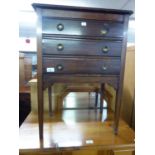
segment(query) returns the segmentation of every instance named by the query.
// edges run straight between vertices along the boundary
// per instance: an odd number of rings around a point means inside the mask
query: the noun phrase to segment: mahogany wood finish
[[[41,10],[38,10],[37,13],[38,13],[37,30],[37,44],[38,42],[37,47],[37,73],[38,85],[37,83],[38,91],[38,112],[39,128],[39,136],[40,140],[43,140],[43,118],[44,120],[43,115],[44,110],[43,101],[43,84],[42,80],[43,82],[42,71],[42,44],[40,44],[42,40],[42,35],[41,31],[42,27],[42,23]]]
[[[104,94],[105,90],[104,92],[105,88],[105,84],[103,83],[101,84],[100,95],[100,113],[102,113],[103,107]]]
[[[70,39],[58,38],[54,39],[43,39],[42,44],[43,51],[43,55],[51,54],[56,55],[74,55],[80,56],[78,55],[89,56],[96,56],[103,57],[105,56],[118,57],[116,56],[120,57],[121,55],[122,42],[120,41],[114,41],[102,40],[82,39]]]
[[[84,58],[64,58],[66,57],[61,58],[47,57],[43,57],[43,72],[46,74],[63,74],[61,73],[70,74],[86,74],[84,73],[93,74],[107,74],[118,75],[120,71],[120,60],[118,59],[111,59],[109,58],[105,59],[100,59],[92,58],[94,59]],[[55,68],[55,71],[51,73],[47,72],[47,68],[50,68],[51,66]]]
[[[38,89],[39,131],[40,139],[43,139],[43,89],[48,87],[54,83],[58,82],[67,83],[71,82],[72,83],[76,82],[81,83],[85,82],[90,83],[95,83],[97,82],[101,84],[101,109],[104,95],[103,92],[104,84],[107,83],[111,84],[117,91],[117,95],[115,113],[114,130],[117,135],[118,129],[119,117],[120,113],[122,89],[123,85],[123,80],[125,59],[126,47],[127,30],[129,15],[133,13],[131,11],[106,9],[92,8],[83,7],[61,6],[43,4],[39,4],[35,3],[33,5],[39,17],[37,28],[37,36],[38,64]]]
[[[123,37],[123,30],[122,32],[123,27],[123,23],[121,22],[101,21],[91,20],[83,20],[79,19],[79,20],[72,19],[68,20],[64,19],[58,19],[46,18],[47,17],[43,18],[43,34],[50,34],[65,35],[90,36],[97,36],[118,37]],[[59,30],[58,27],[60,23],[63,27],[62,30]],[[104,30],[110,31],[107,33],[101,33],[103,29]]]
[[[110,75],[106,76],[105,74],[105,76],[97,75],[92,74],[91,77],[88,73],[88,75],[81,75],[75,74],[77,75],[71,74],[66,75],[60,74],[62,76],[54,75],[46,74],[46,76],[44,76],[44,78],[43,85],[45,89],[46,87],[47,89],[48,85],[54,84],[52,83],[56,82],[58,83],[64,81],[62,82],[69,83],[73,83],[74,80],[74,83],[87,83],[89,81],[91,83],[106,83],[112,86],[116,89],[118,85],[118,82],[119,76],[114,76]]]
[[[49,113],[51,117],[52,115],[52,95],[51,97],[52,91],[51,86],[48,87],[48,91],[49,103]]]
[[[120,76],[118,86],[119,86],[116,90],[116,97],[115,112],[115,117],[114,130],[116,131],[114,131],[116,135],[118,132],[118,127],[120,114],[121,106],[122,92],[123,88],[124,74],[125,63],[126,53],[127,36],[128,23],[129,17],[130,16],[125,16],[124,19],[124,33],[126,34],[124,38],[123,39],[122,53],[121,58],[121,65]]]

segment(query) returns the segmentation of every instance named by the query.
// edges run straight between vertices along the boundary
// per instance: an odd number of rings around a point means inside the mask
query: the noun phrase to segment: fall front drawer
[[[120,72],[120,59],[114,59],[106,58],[102,59],[90,58],[59,58],[43,57],[43,72],[46,73],[52,73],[50,74],[56,73],[73,74],[109,74],[118,75]]]
[[[58,39],[43,39],[42,44],[42,48],[43,54],[47,54],[70,55],[87,55],[108,56],[121,56],[122,42],[120,41],[114,41],[98,40],[74,39],[60,39],[56,38]]]
[[[42,26],[42,30],[43,34],[49,34],[68,35],[87,36],[98,36],[103,37],[101,36],[112,37],[123,37],[123,23],[121,22],[108,21],[90,20],[86,20],[78,19],[80,20],[74,19],[63,19],[43,18]]]

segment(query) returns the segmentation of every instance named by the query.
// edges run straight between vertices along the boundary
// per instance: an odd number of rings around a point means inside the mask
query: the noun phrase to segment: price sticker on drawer
[[[86,144],[93,144],[95,142],[92,140],[86,140]]]
[[[55,68],[53,67],[48,67],[47,69],[46,67],[46,72],[55,72]]]
[[[86,27],[87,26],[87,22],[83,21],[81,22],[81,26]]]

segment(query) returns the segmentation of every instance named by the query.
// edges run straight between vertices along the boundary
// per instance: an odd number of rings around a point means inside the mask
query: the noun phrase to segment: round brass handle
[[[57,50],[60,51],[62,51],[64,48],[63,44],[58,44],[57,46]]]
[[[62,71],[64,67],[60,64],[56,66],[56,68],[57,70]]]
[[[107,46],[104,46],[102,49],[103,54],[104,53],[108,53],[109,49]]]
[[[102,70],[106,71],[107,69],[108,68],[104,65],[103,67],[102,65]]]
[[[105,35],[109,32],[108,31],[107,29],[103,29],[102,31],[101,29],[101,34],[104,35]]]
[[[62,31],[64,29],[64,25],[60,23],[60,24],[57,25],[57,30]]]

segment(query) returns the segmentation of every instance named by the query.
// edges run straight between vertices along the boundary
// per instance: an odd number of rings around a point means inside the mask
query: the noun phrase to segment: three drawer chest
[[[132,13],[132,11],[120,10],[105,9],[82,7],[68,6],[64,6],[34,3],[33,6],[38,16],[37,31],[37,54],[38,62],[37,66],[38,88],[38,109],[39,131],[39,135],[40,139],[43,139],[43,113],[44,109],[43,98],[43,90],[48,88],[49,94],[49,100],[51,97],[51,86],[55,83],[97,83],[101,85],[100,110],[102,112],[103,107],[102,101],[104,97],[104,87],[106,83],[112,86],[116,91],[115,117],[114,118],[114,133],[117,134],[118,132],[119,119],[120,115],[121,100],[123,84],[124,69],[126,52],[127,36],[128,23],[129,17]],[[49,109],[51,110],[51,101],[50,99]]]

